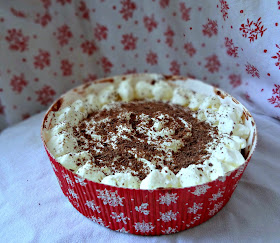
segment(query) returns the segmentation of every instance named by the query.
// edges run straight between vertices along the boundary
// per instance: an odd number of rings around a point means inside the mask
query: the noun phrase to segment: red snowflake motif
[[[278,108],[280,108],[280,85],[274,84],[275,88],[276,89],[272,89],[272,97],[267,100],[270,102],[270,103],[276,105],[273,107]]]
[[[135,67],[134,69],[130,69],[126,70],[127,71],[123,74],[132,74],[137,73],[137,71]]]
[[[131,32],[130,34],[126,34],[122,35],[122,38],[121,42],[123,45],[123,49],[126,50],[135,50],[136,48],[136,43],[138,39],[139,38],[135,37]]]
[[[41,0],[42,3],[44,8],[47,9],[51,6],[51,0]]]
[[[94,34],[95,38],[99,41],[108,39],[107,38],[108,28],[105,26],[97,23],[97,25],[94,30]]]
[[[165,33],[164,32],[165,38],[166,36],[165,43],[170,47],[172,47],[173,43],[173,38],[175,34],[173,30],[172,30],[170,26],[168,26],[168,27]]]
[[[259,33],[261,37],[262,37],[264,33],[267,29],[268,28],[264,29],[264,25],[263,27],[261,20],[261,16],[257,21],[258,22],[249,21],[249,19],[247,19],[247,24],[241,24],[241,26],[239,30],[242,31],[242,36],[246,38],[248,37],[250,41],[250,43],[255,41],[256,40],[257,40]]]
[[[227,49],[227,53],[229,56],[238,57],[238,47],[235,47],[233,43],[232,39],[230,39],[227,37],[225,37],[225,45]]]
[[[182,2],[179,4],[180,8],[181,16],[182,20],[187,21],[191,20],[190,19],[190,12],[191,8],[187,8],[185,4],[185,3]]]
[[[39,54],[36,56],[34,56],[34,65],[35,69],[41,69],[41,70],[48,66],[50,66],[50,53],[47,51],[45,51],[41,49],[39,49]]]
[[[9,49],[11,50],[18,51],[22,52],[28,49],[28,43],[29,37],[22,34],[22,30],[20,29],[11,29],[7,30],[8,34],[5,38],[8,43],[9,41]]]
[[[87,77],[82,80],[84,82],[82,83],[87,83],[93,81],[97,79],[97,75],[93,74],[89,74],[88,77]]]
[[[3,116],[5,108],[2,104],[0,99],[0,114],[2,114]]]
[[[22,92],[23,88],[27,86],[28,82],[25,78],[23,73],[21,73],[20,76],[14,75],[12,79],[11,80],[10,84],[12,88],[13,91],[19,94]]]
[[[143,20],[145,28],[149,31],[147,32],[152,32],[153,30],[153,29],[157,28],[158,23],[156,22],[154,18],[154,14],[153,13],[151,17],[145,16],[144,16]]]
[[[72,0],[56,0],[57,3],[59,3],[64,6],[65,4],[69,3],[70,4]]]
[[[275,64],[276,67],[277,65],[280,70],[280,50],[279,50],[278,51],[276,54],[276,56],[273,56],[270,58],[277,59],[277,62]],[[279,45],[277,43],[276,46],[277,48],[280,49]]]
[[[255,76],[259,78],[260,78],[260,75],[258,69],[254,66],[250,64],[247,62],[247,64],[245,64],[246,70],[246,72],[252,76],[252,77],[256,77]]]
[[[26,17],[25,13],[22,11],[17,10],[13,8],[10,8],[11,13],[15,16],[17,17],[24,18]]]
[[[90,56],[91,55],[95,52],[97,51],[97,47],[94,42],[95,41],[91,41],[87,40],[81,44],[82,51]]]
[[[107,57],[102,57],[101,60],[102,70],[103,68],[104,73],[108,73],[111,72],[111,67],[112,69],[113,65]]]
[[[233,87],[234,88],[235,88],[241,85],[242,81],[241,79],[241,75],[231,74],[230,76],[229,74],[230,83]]]
[[[57,38],[59,42],[60,45],[63,46],[68,44],[69,43],[69,39],[73,37],[73,35],[68,25],[65,24],[63,25],[62,26],[57,28]]]
[[[212,20],[208,18],[208,23],[204,25],[203,24],[203,28],[202,32],[204,36],[212,37],[213,35],[217,35],[218,31],[218,28],[217,21]]]
[[[134,1],[128,0],[123,0],[121,1],[122,7],[122,8],[119,12],[122,16],[123,19],[127,21],[130,18],[132,18],[134,10],[135,11],[137,7],[137,6]]]
[[[224,0],[220,0],[221,8],[220,12],[224,15],[223,16],[224,22],[226,19],[227,17],[228,19],[228,12],[229,8],[228,3]]]
[[[78,9],[80,13],[80,16],[85,19],[89,20],[90,18],[90,11],[85,2],[84,1],[80,1],[80,4]]]
[[[158,64],[158,55],[154,52],[150,51],[146,56],[146,62],[151,65],[155,65]]]
[[[72,75],[72,73],[73,63],[71,63],[66,59],[62,60],[61,61],[61,66],[60,66],[63,76],[68,76]]]
[[[205,68],[207,68],[210,73],[214,73],[219,71],[219,66],[220,68],[221,64],[217,56],[218,55],[212,54],[214,55],[205,58],[207,62],[205,66]]]
[[[46,12],[42,15],[39,13],[36,14],[35,23],[39,24],[43,27],[47,26],[52,19],[51,15],[47,12]]]
[[[37,91],[34,92],[37,94],[37,100],[41,105],[45,105],[46,106],[53,101],[53,99],[56,94],[56,93],[50,86],[46,85],[43,88]]]
[[[170,64],[170,66],[169,71],[174,75],[180,75],[180,65],[177,61],[173,60]]]
[[[191,42],[187,42],[189,43],[185,43],[184,48],[187,54],[191,57],[195,54],[196,54],[196,50]]]
[[[29,113],[26,113],[22,114],[22,120],[25,120],[29,118],[30,116],[30,114]]]
[[[160,0],[159,3],[161,7],[162,8],[166,8],[169,4],[170,0]]]

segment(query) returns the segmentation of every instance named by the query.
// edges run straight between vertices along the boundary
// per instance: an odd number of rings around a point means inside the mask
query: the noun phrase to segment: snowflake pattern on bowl
[[[176,221],[177,219],[177,214],[179,214],[179,212],[176,212],[176,213],[171,210],[168,211],[164,213],[160,212],[160,219],[158,219],[158,221],[162,220],[164,222],[168,222],[174,220]]]
[[[159,204],[166,204],[168,206],[172,203],[176,203],[178,198],[177,193],[171,193],[173,194],[167,193],[165,195],[161,195],[160,193],[160,198],[156,201],[159,201]]]
[[[128,217],[123,214],[125,213],[120,213],[119,215],[115,212],[111,212],[113,213],[109,216],[113,219],[115,219],[116,222],[124,222],[122,223],[127,224],[127,220],[130,220],[130,218],[128,218]]]
[[[197,196],[200,196],[206,193],[208,189],[212,188],[208,185],[200,185],[202,186],[197,186],[194,192],[191,193],[195,195]]]
[[[154,226],[153,226],[151,222],[147,223],[143,221],[144,222],[139,222],[135,223],[134,227],[135,227],[136,232],[147,233],[151,232],[156,227]]]
[[[120,232],[144,235],[150,235],[171,234],[200,224],[216,214],[221,210],[233,192],[246,166],[246,165],[228,175],[223,181],[217,180],[203,185],[197,186],[192,189],[187,188],[183,189],[141,190],[118,188],[93,182],[86,179],[82,180],[70,171],[67,170],[57,162],[48,154],[52,162],[54,170],[61,184],[61,189],[76,209],[94,222]],[[140,198],[150,198],[148,202],[139,202]],[[104,217],[102,212],[110,212],[109,217]],[[177,222],[175,228],[170,225],[171,222]],[[86,194],[77,193],[77,192],[87,190]],[[160,222],[160,228],[157,227],[157,222]],[[132,200],[126,200],[133,195]],[[160,205],[160,211],[157,210]]]
[[[85,181],[85,179],[78,176],[75,176],[75,182],[80,184],[82,186],[86,186],[87,184]]]
[[[100,206],[97,206],[94,201],[94,200],[90,201],[86,201],[85,205],[94,211],[97,211],[98,213],[102,212],[100,210]]]
[[[117,191],[113,192],[110,191],[106,189],[102,190],[98,190],[96,191],[100,194],[96,197],[99,198],[103,201],[104,206],[105,205],[108,205],[115,207],[119,205],[124,207],[123,202],[124,197],[121,197],[119,196]]]
[[[147,190],[120,188],[90,181],[77,175],[64,167],[56,161],[50,154],[47,148],[45,147],[55,173],[57,177],[63,192],[73,206],[82,214],[93,221],[101,225],[111,229],[134,234],[147,235],[152,235],[169,234],[184,230],[198,225],[208,220],[220,211],[229,200],[239,181],[251,157],[252,151],[256,144],[256,131],[255,124],[249,112],[244,107],[243,110],[244,119],[252,131],[248,141],[248,145],[245,150],[247,158],[246,162],[234,171],[229,172],[213,181],[201,185],[185,188],[171,188],[152,190]],[[239,102],[232,97],[233,101],[237,103]],[[213,88],[215,92],[220,89]]]
[[[148,206],[148,203],[143,203],[139,206],[135,206],[135,210],[138,212],[140,212],[144,214],[144,215],[148,215],[150,212],[151,211],[147,210]]]

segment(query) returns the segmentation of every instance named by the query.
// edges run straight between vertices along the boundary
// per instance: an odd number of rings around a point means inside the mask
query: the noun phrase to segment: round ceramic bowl
[[[98,92],[107,85],[120,82],[129,78],[134,82],[142,80],[152,80],[156,74],[133,74],[100,79],[80,86],[69,91],[54,102],[45,115],[42,126],[41,134],[44,145],[52,166],[57,178],[62,191],[72,205],[82,214],[89,219],[103,226],[119,232],[130,233],[140,235],[158,235],[175,233],[198,225],[206,221],[215,215],[224,207],[231,197],[244,171],[250,160],[257,143],[257,132],[255,123],[253,118],[246,108],[238,101],[223,91],[199,81],[179,76],[169,76],[163,75],[162,78],[167,81],[191,90],[209,95],[219,95],[222,99],[228,97],[243,110],[243,117],[244,123],[250,130],[250,135],[247,141],[247,147],[242,151],[246,161],[241,166],[221,177],[211,182],[196,186],[184,188],[156,189],[154,190],[132,189],[116,187],[90,181],[79,176],[67,169],[57,162],[46,146],[46,140],[45,131],[49,128],[53,112],[64,108],[80,97],[82,97],[92,92]]]

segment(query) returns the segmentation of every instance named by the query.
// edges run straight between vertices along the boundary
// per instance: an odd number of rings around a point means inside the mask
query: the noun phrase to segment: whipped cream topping
[[[211,146],[217,146],[219,138],[217,128],[197,119],[192,116],[193,112],[187,108],[167,102],[151,101],[135,101],[127,103],[121,102],[106,105],[101,110],[91,113],[88,117],[73,128],[73,132],[78,144],[78,148],[89,153],[96,166],[101,167],[108,166],[116,173],[129,173],[137,177],[141,180],[145,179],[152,171],[166,167],[176,175],[182,167],[184,168],[193,163],[197,164],[210,157],[210,153],[206,150]]]
[[[47,147],[59,163],[80,176],[93,181],[115,186],[131,188],[150,189],[173,187],[187,187],[201,184],[214,180],[246,162],[240,151],[246,147],[246,141],[250,132],[243,122],[243,110],[235,104],[230,97],[208,96],[175,85],[171,82],[164,81],[160,75],[156,76],[150,81],[139,81],[135,83],[128,79],[105,86],[98,94],[91,93],[67,106],[54,112],[50,127],[45,133]],[[91,88],[94,90],[94,83]]]

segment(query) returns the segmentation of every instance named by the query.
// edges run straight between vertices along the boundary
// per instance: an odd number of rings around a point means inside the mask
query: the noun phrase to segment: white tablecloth
[[[73,208],[61,191],[40,139],[40,126],[43,112],[3,131],[0,136],[0,242],[7,242],[123,242],[238,242],[279,242],[280,238],[280,140],[280,121],[261,114],[256,108],[243,101],[244,105],[251,111],[256,121],[258,130],[258,146],[239,184],[230,201],[221,212],[207,222],[194,228],[175,234],[166,236],[146,237],[138,236],[116,232],[103,227],[87,219]]]

